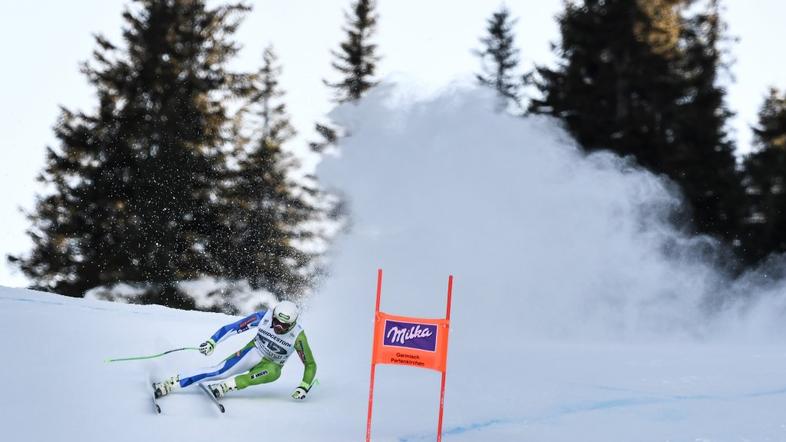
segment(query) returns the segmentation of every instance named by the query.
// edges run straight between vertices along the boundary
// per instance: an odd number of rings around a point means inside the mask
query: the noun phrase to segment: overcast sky
[[[19,208],[32,209],[35,196],[41,189],[34,179],[43,167],[46,146],[56,146],[52,130],[61,105],[78,111],[95,108],[95,94],[78,71],[79,63],[88,59],[94,48],[93,34],[100,33],[120,43],[121,15],[127,0],[47,0],[31,1],[1,0],[5,19],[0,31],[0,55],[3,61],[0,73],[0,143],[3,155],[0,171],[0,285],[24,286],[27,279],[7,265],[4,255],[25,252],[31,245],[24,232],[28,225]],[[479,47],[478,40],[484,30],[486,18],[502,3],[488,0],[377,0],[380,19],[376,41],[383,59],[378,72],[385,78],[402,81],[421,92],[430,93],[457,81],[469,82],[479,63],[470,50]],[[244,47],[233,67],[250,70],[258,67],[264,46],[273,44],[283,66],[282,86],[287,92],[286,101],[295,125],[305,139],[310,136],[312,124],[330,110],[329,94],[321,79],[332,78],[330,49],[335,49],[342,38],[343,12],[351,0],[250,0],[253,9],[235,37]],[[726,17],[732,35],[741,39],[731,47],[736,61],[731,70],[737,81],[729,86],[728,104],[738,114],[732,123],[740,149],[747,150],[750,142],[749,127],[756,121],[756,112],[769,85],[786,88],[786,62],[783,57],[785,2],[777,0],[726,0]],[[554,59],[548,44],[559,39],[554,17],[562,8],[562,0],[506,0],[507,5],[519,20],[516,29],[517,45],[521,48],[522,68],[530,68],[533,63],[548,64]]]

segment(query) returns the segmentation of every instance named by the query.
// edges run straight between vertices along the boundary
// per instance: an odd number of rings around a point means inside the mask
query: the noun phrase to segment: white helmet
[[[298,307],[292,301],[281,301],[273,310],[273,314],[272,325],[275,332],[279,334],[283,334],[291,330],[296,323],[299,313]]]

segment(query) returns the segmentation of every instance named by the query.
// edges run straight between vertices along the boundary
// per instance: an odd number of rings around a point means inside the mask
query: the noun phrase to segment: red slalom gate
[[[442,319],[419,318],[393,315],[380,311],[381,288],[383,271],[379,268],[377,278],[377,285],[373,343],[371,365],[366,442],[371,442],[371,428],[376,364],[402,365],[435,370],[442,373],[440,394],[437,441],[441,442],[447,365],[448,341],[453,283],[453,276],[449,275],[448,282],[446,317]]]

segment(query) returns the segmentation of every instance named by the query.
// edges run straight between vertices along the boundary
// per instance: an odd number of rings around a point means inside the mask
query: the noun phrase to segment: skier
[[[279,378],[282,367],[294,350],[297,352],[305,367],[302,381],[292,394],[292,398],[300,400],[305,398],[313,384],[316,372],[316,364],[302,327],[297,323],[299,312],[297,306],[289,301],[282,301],[272,310],[256,312],[236,322],[221,327],[206,341],[199,346],[199,351],[207,357],[212,353],[217,344],[229,336],[247,331],[253,327],[257,327],[257,334],[250,342],[216,366],[191,374],[178,374],[153,385],[155,398],[159,398],[179,389],[187,387],[196,382],[219,380],[214,383],[209,383],[208,388],[218,400],[230,391],[243,389],[249,386],[272,382]]]

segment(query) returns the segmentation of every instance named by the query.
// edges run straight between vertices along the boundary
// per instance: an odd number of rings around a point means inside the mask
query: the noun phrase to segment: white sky
[[[78,70],[79,63],[89,59],[94,47],[93,34],[100,33],[120,44],[121,13],[127,0],[36,1],[1,0],[6,19],[0,30],[0,54],[3,58],[0,87],[0,137],[4,159],[0,171],[0,285],[23,286],[28,281],[6,263],[5,255],[27,251],[31,245],[24,232],[29,225],[19,208],[32,209],[35,194],[42,189],[34,179],[44,166],[45,146],[56,146],[52,130],[62,105],[74,110],[90,110],[96,105],[94,93]],[[331,109],[329,92],[321,82],[324,77],[332,78],[330,49],[335,49],[342,38],[343,12],[351,0],[257,0],[235,38],[244,46],[235,68],[249,70],[258,67],[263,47],[272,42],[283,66],[282,85],[294,124],[306,138],[311,137],[311,126]],[[467,81],[479,66],[471,50],[479,47],[478,38],[483,34],[487,17],[501,4],[495,1],[417,0],[377,0],[380,19],[376,41],[383,59],[378,68],[381,77],[402,78],[422,92],[432,92],[455,81]],[[786,31],[781,22],[786,15],[786,3],[778,0],[725,0],[731,34],[741,39],[732,49],[736,62],[731,70],[737,81],[729,87],[728,105],[738,114],[733,123],[740,149],[747,150],[750,140],[749,126],[755,122],[757,110],[769,85],[786,88],[786,61],[780,55]],[[524,69],[535,63],[544,64],[554,60],[548,43],[557,41],[559,31],[553,18],[562,8],[562,0],[506,0],[507,4],[519,21],[515,31]]]

